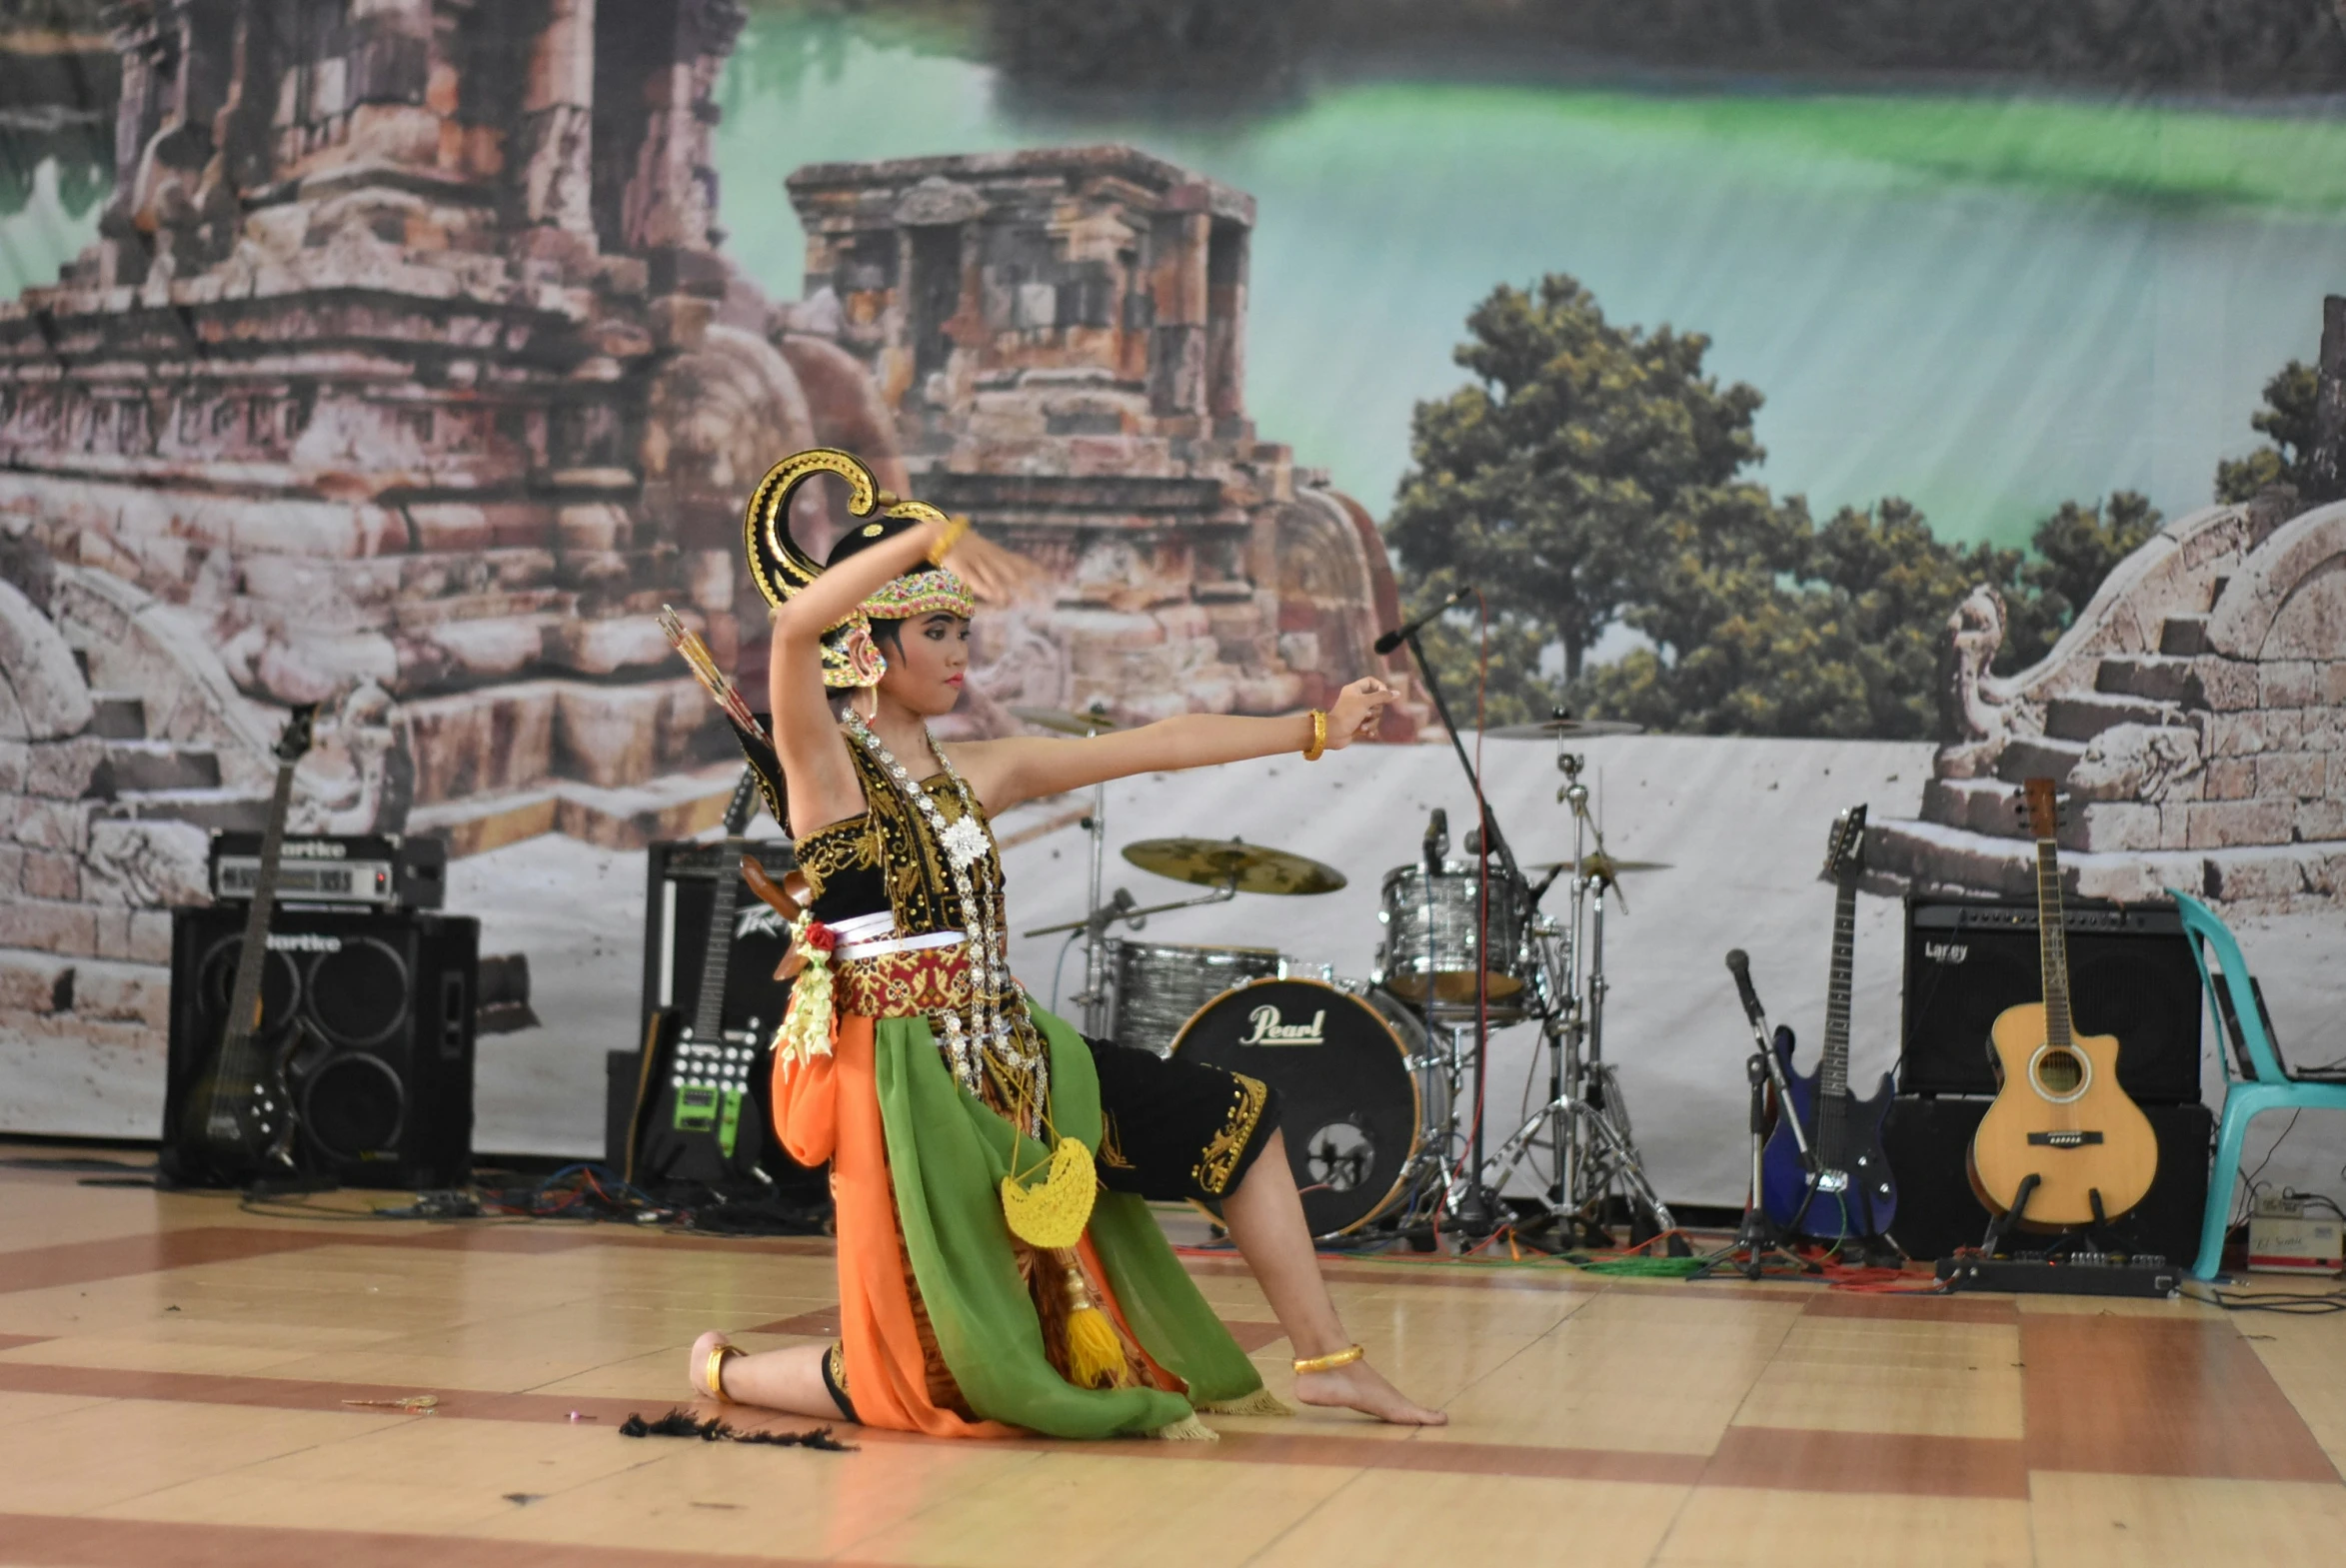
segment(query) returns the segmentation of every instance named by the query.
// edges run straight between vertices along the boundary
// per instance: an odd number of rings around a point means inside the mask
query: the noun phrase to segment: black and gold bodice
[[[856,767],[866,802],[865,811],[815,829],[796,842],[797,865],[809,881],[814,916],[829,925],[886,910],[894,914],[894,935],[907,936],[969,928],[949,865],[926,816],[907,802],[877,760],[852,742],[848,749]],[[951,824],[963,814],[963,801],[950,774],[937,773],[917,784]],[[971,868],[971,880],[981,896],[1001,897],[1002,870],[989,833],[989,853]]]
[[[842,933],[838,962],[843,1003],[881,1015],[911,1010],[929,1015],[950,1065],[966,1087],[1031,1128],[1037,1124],[1048,1093],[1047,1051],[1009,967],[1002,859],[981,806],[951,766],[918,782],[851,717],[842,728],[864,793],[864,811],[808,832],[796,845],[799,868],[809,882],[812,916]],[[965,938],[948,951],[923,940],[949,931]]]

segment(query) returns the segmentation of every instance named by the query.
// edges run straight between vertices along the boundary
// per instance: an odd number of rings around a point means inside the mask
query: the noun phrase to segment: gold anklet
[[[729,1343],[721,1343],[710,1350],[706,1363],[704,1374],[710,1396],[720,1402],[736,1402],[722,1389],[722,1368],[728,1356],[739,1356],[746,1353],[739,1346]]]
[[[1293,1370],[1297,1375],[1333,1370],[1356,1362],[1364,1358],[1365,1353],[1363,1345],[1355,1343],[1341,1350],[1313,1357],[1295,1359],[1292,1364]]]

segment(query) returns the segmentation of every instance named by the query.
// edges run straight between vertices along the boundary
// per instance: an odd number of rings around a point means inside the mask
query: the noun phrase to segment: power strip
[[[2075,1252],[2054,1256],[2034,1252],[1992,1257],[1969,1253],[1940,1260],[1936,1266],[1937,1277],[1949,1282],[1950,1291],[1972,1290],[2171,1299],[2179,1294],[2184,1270],[2156,1255],[2131,1256],[2093,1252]]]

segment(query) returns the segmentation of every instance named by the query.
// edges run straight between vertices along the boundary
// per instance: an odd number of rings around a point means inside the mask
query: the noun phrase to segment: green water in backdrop
[[[1025,113],[1009,108],[990,68],[896,23],[758,8],[718,86],[717,160],[728,249],[778,298],[801,293],[803,239],[782,183],[802,163],[1125,141],[1248,191],[1257,199],[1247,345],[1247,404],[1260,429],[1382,514],[1406,465],[1410,407],[1463,379],[1449,358],[1468,309],[1494,285],[1557,270],[1578,275],[1616,321],[1707,332],[1714,372],[1759,388],[1766,482],[1823,510],[1897,493],[1918,502],[1944,537],[2016,543],[2059,500],[2143,489],[2171,516],[2206,503],[2215,462],[2256,444],[2247,421],[2272,370],[2315,352],[2321,295],[2346,289],[2346,105],[2250,112],[2152,102],[1746,92],[1641,92],[1395,81],[1319,88],[1293,109],[1210,125]],[[1,192],[0,290],[48,280],[96,231],[86,192],[61,205],[54,163]]]

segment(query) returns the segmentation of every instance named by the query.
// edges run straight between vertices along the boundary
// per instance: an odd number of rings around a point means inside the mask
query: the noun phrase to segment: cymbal
[[[1589,739],[1642,733],[1643,727],[1632,723],[1564,718],[1495,727],[1481,733],[1487,739],[1524,740]]]
[[[1006,710],[1014,717],[1028,724],[1060,733],[1080,737],[1113,731],[1121,726],[1104,711],[1076,712],[1039,707],[1013,706]]]
[[[1579,874],[1599,876],[1609,879],[1621,873],[1673,868],[1674,862],[1660,862],[1648,860],[1618,859],[1602,853],[1585,855],[1579,863]],[[1569,868],[1570,862],[1542,862],[1527,868],[1531,871],[1542,872],[1561,866]]]
[[[1299,855],[1232,839],[1173,837],[1138,841],[1123,848],[1124,857],[1137,866],[1165,876],[1206,886],[1233,884],[1240,891],[1276,894],[1315,894],[1336,891],[1347,884],[1344,875],[1330,866]]]

